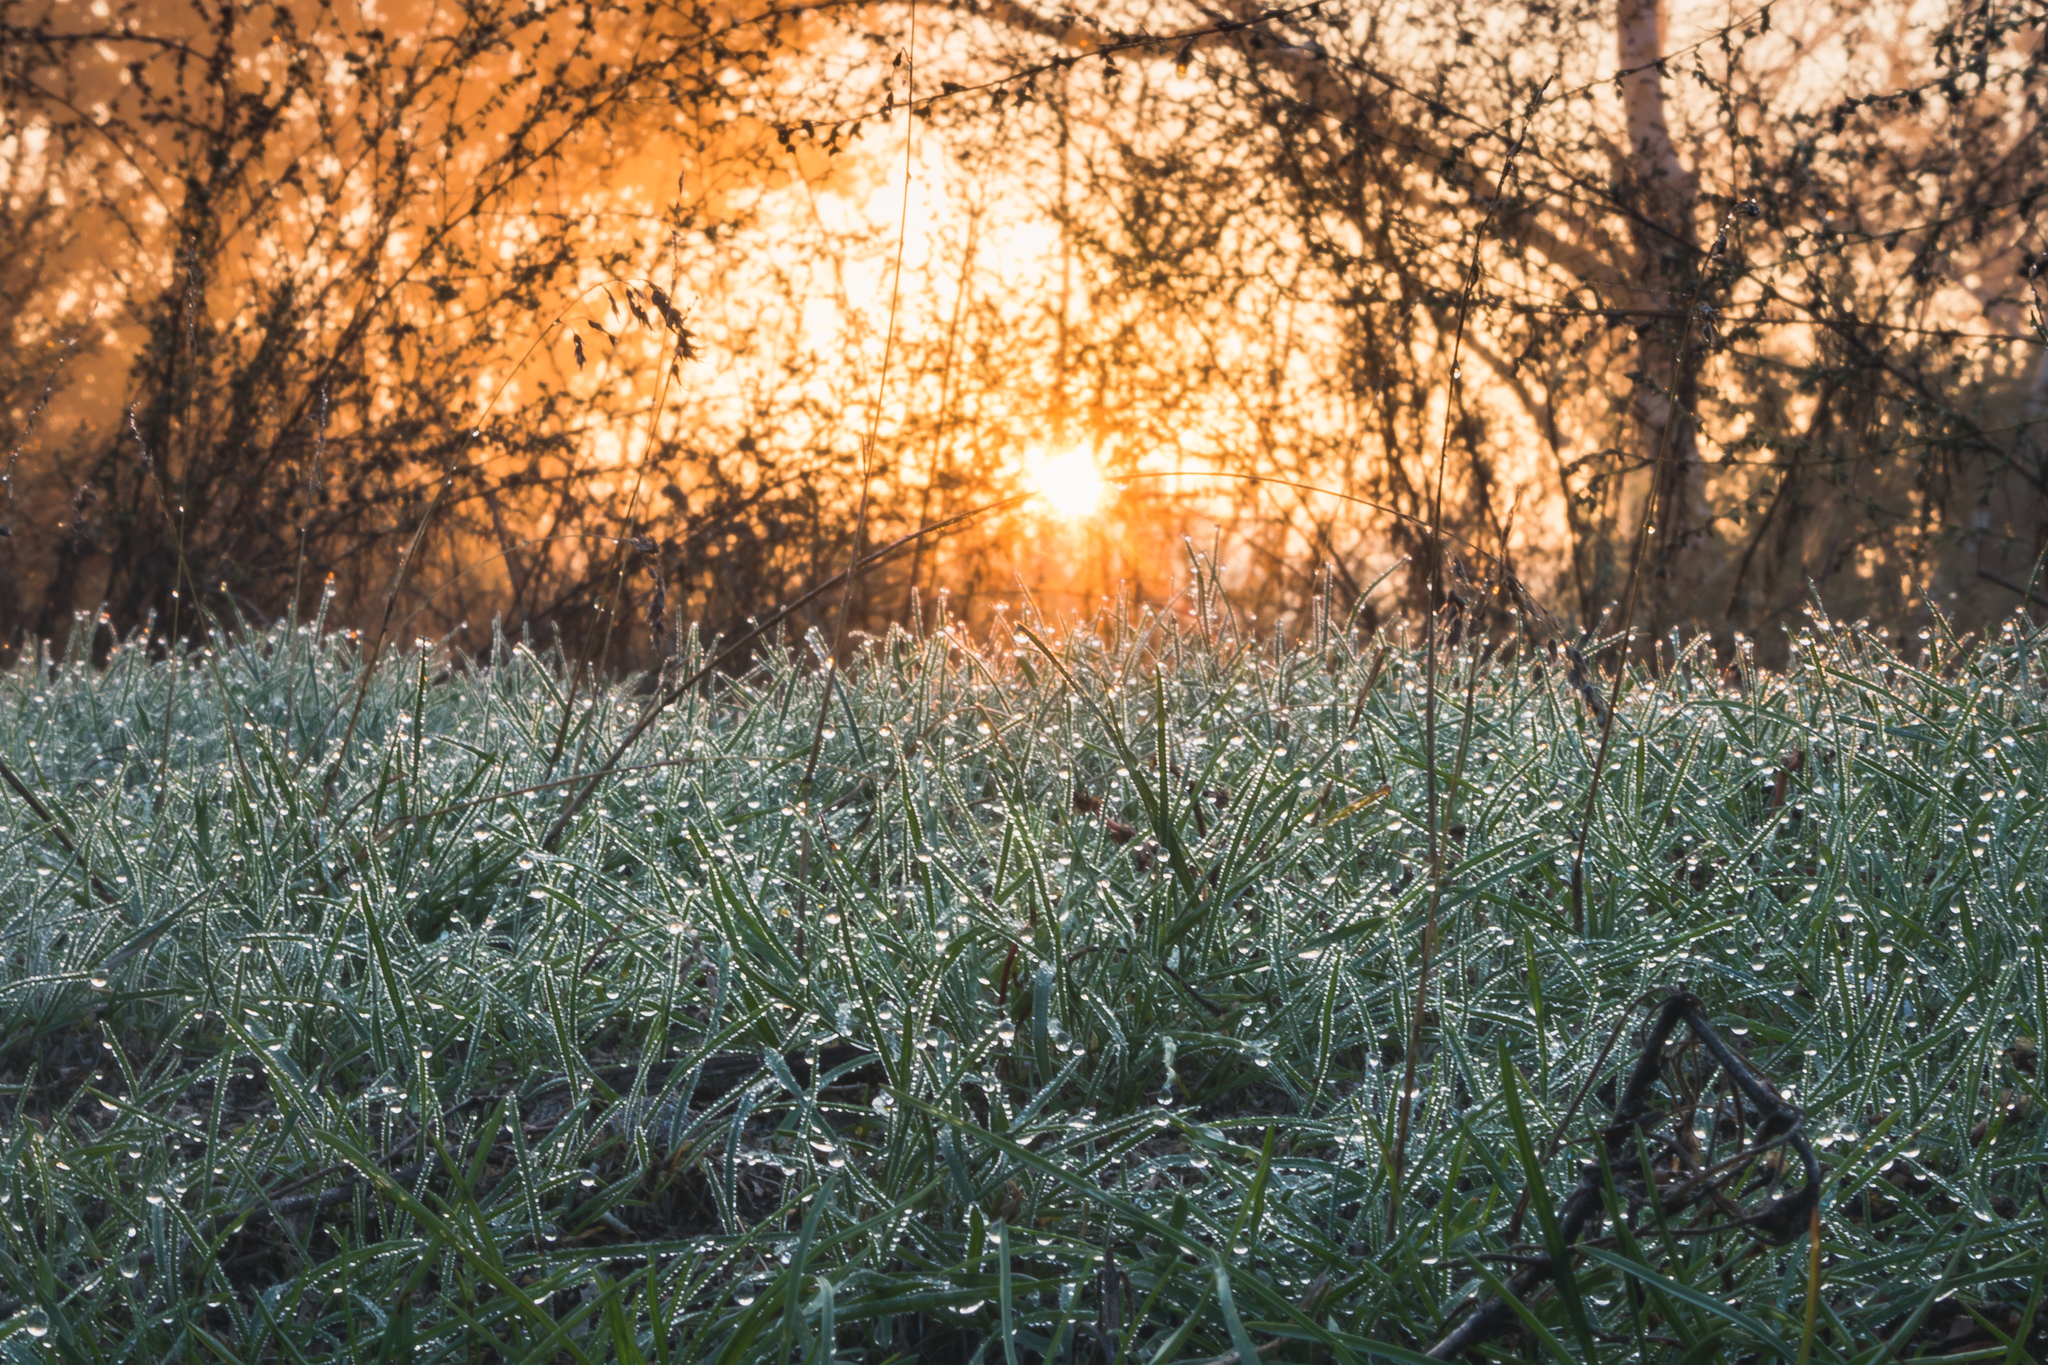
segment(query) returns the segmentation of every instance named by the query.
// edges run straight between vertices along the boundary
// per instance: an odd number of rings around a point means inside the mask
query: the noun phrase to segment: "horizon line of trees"
[[[1779,2],[1710,17],[1654,0],[1333,0],[1278,8],[1125,0],[1078,12],[993,0],[917,8],[695,0],[386,4],[362,18],[307,0],[5,0],[0,6],[0,629],[0,654],[65,640],[83,612],[100,655],[137,628],[161,637],[315,606],[365,629],[424,635],[492,617],[627,668],[654,663],[687,619],[726,636],[841,574],[856,556],[938,527],[797,616],[797,629],[874,628],[947,591],[970,617],[1023,593],[1082,608],[1121,588],[1159,599],[1181,587],[1182,540],[1221,547],[1249,608],[1271,617],[1328,588],[1369,623],[1425,605],[1433,526],[1485,577],[1513,576],[1560,618],[1588,626],[1626,590],[1635,534],[1654,508],[1640,625],[1769,637],[1819,590],[1833,608],[1908,632],[1937,603],[1970,624],[2023,602],[2048,539],[2048,323],[2043,320],[2043,5]],[[1094,524],[1067,528],[1009,507],[1033,450],[1089,447],[1123,489]]]

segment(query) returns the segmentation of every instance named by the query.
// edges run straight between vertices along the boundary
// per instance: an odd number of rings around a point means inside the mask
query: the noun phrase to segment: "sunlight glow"
[[[1096,467],[1093,456],[1084,448],[1059,453],[1037,452],[1028,459],[1026,470],[1027,481],[1057,515],[1074,520],[1082,519],[1095,512],[1106,498],[1108,488]]]

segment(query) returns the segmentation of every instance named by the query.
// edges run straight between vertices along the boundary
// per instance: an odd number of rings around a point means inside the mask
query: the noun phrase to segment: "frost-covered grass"
[[[2041,1358],[2044,1129],[2031,1039],[2041,1037],[2048,727],[2041,642],[2023,626],[1969,651],[1937,632],[1910,667],[1880,641],[1818,622],[1783,675],[1721,673],[1699,655],[1627,687],[1589,841],[1585,932],[1574,932],[1564,884],[1599,728],[1538,652],[1446,656],[1439,765],[1447,871],[1415,1053],[1414,1115],[1403,1156],[1393,1153],[1430,905],[1420,651],[1318,618],[1291,641],[1246,639],[1211,594],[1204,611],[972,639],[957,630],[872,643],[841,678],[809,799],[799,789],[823,683],[812,653],[777,654],[670,707],[548,849],[568,776],[590,770],[647,704],[628,690],[567,692],[558,662],[497,642],[487,667],[424,648],[378,668],[345,754],[359,660],[347,638],[279,627],[165,666],[123,650],[106,670],[20,667],[0,681],[0,754],[62,830],[0,790],[0,1351],[22,1360],[1152,1361],[1413,1359],[1517,1261],[1496,1259],[1533,1166],[1562,1198],[1655,999],[1682,982],[1806,1116],[1826,1169],[1819,1294],[1809,1305],[1809,1245],[1677,1230],[1727,1212],[1644,1208],[1529,1308],[1544,1328],[1496,1344],[1521,1356],[1677,1361]]]

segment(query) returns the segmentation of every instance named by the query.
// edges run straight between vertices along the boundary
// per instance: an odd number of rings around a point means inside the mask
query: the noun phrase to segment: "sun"
[[[1093,456],[1083,448],[1057,453],[1037,452],[1027,461],[1027,481],[1057,515],[1077,521],[1095,512],[1107,496],[1108,487],[1096,467]]]

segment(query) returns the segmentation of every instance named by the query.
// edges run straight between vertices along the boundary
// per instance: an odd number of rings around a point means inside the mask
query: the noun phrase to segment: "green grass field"
[[[2041,923],[2048,747],[2041,641],[2022,624],[1970,649],[1936,631],[1908,666],[1885,643],[1818,620],[1782,676],[1687,659],[1626,686],[1587,844],[1583,932],[1566,887],[1600,725],[1540,650],[1447,651],[1439,697],[1440,895],[1432,890],[1421,649],[1320,618],[1253,640],[1211,592],[1195,614],[871,642],[834,689],[808,800],[801,786],[825,682],[814,653],[792,649],[670,706],[549,844],[566,798],[641,716],[645,695],[570,687],[557,661],[497,642],[486,668],[434,647],[388,658],[358,697],[355,645],[308,628],[256,632],[168,667],[124,649],[106,669],[20,666],[0,680],[0,749],[20,786],[0,792],[0,1352],[17,1361],[1122,1361],[1414,1361],[1508,1279],[1564,1248],[1561,1208],[1583,1177],[1606,1213],[1482,1349],[1515,1358],[1605,1362],[2041,1360],[2045,1129],[2033,1045],[2048,1022]],[[1681,1027],[1637,1140],[1595,1142],[1660,1001],[1682,985],[1769,1084],[1800,1110],[1823,1171],[1817,1262],[1809,1229],[1751,1221],[1798,1184],[1796,1162]]]

